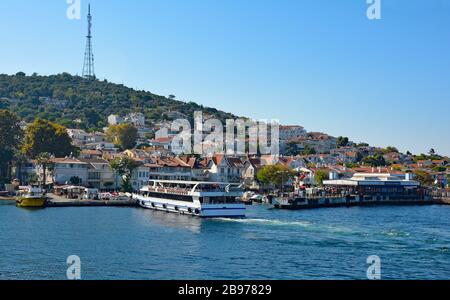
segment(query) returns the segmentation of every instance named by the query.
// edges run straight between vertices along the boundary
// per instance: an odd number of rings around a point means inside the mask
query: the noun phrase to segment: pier
[[[430,191],[430,195],[436,203],[441,204],[450,205],[450,189],[434,189]]]
[[[60,201],[48,200],[46,207],[102,207],[106,207],[110,206],[119,207],[136,207],[137,205],[136,201],[132,200],[111,200],[107,201],[101,200],[72,200]]]
[[[428,205],[445,204],[450,205],[450,200],[446,203],[441,200],[431,198],[415,199],[392,199],[374,196],[369,198],[347,197],[342,197],[313,197],[303,198],[299,197],[295,198],[285,198],[277,199],[276,203],[274,203],[274,208],[280,209],[297,210],[303,209],[324,208],[349,207],[364,206],[370,206],[393,205],[399,206],[404,205]]]
[[[319,189],[312,188],[294,193],[284,194],[276,198],[273,203],[275,208],[284,209],[300,209],[334,207],[368,206],[381,205],[423,205],[450,204],[450,192],[447,190],[432,190],[421,187],[419,182],[412,180],[412,174],[368,173],[355,173],[352,178],[342,179],[336,179],[334,175],[330,173],[330,179],[323,182],[324,187]]]
[[[105,207],[109,206],[120,207],[136,207],[137,205],[136,201],[130,198],[117,200],[105,200],[75,199],[69,199],[62,197],[57,196],[53,194],[49,194],[49,197],[47,201],[46,207]]]

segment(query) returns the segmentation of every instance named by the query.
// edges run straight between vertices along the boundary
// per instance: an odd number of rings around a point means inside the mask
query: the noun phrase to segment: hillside
[[[126,114],[132,112],[143,112],[150,123],[171,119],[166,114],[172,111],[178,111],[193,119],[193,111],[200,110],[221,120],[236,117],[232,114],[223,112],[213,108],[205,107],[192,102],[184,102],[151,93],[147,91],[138,91],[122,85],[99,80],[89,81],[77,76],[73,76],[67,73],[49,76],[40,76],[36,74],[28,76],[20,72],[15,75],[0,74],[0,109],[8,109],[17,113],[26,121],[31,121],[37,117],[44,118],[61,124],[67,127],[93,130],[105,127],[107,117],[111,114]]]

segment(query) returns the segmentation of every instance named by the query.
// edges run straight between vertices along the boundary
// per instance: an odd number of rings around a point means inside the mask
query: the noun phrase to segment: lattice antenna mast
[[[92,27],[92,17],[91,13],[90,4],[89,3],[88,17],[87,15],[88,23],[88,31],[84,61],[82,76],[87,79],[95,79],[94,62],[94,57],[92,47],[92,35],[91,31]]]

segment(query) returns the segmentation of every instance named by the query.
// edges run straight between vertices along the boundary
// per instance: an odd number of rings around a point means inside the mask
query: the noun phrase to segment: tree
[[[9,167],[14,157],[15,150],[18,148],[22,134],[19,124],[19,119],[17,115],[8,111],[4,110],[0,110],[0,178],[4,178],[9,176]]]
[[[15,174],[14,176],[22,182],[26,182],[25,174],[21,171],[23,171],[23,167],[27,162],[28,164],[28,159],[24,153],[20,151],[16,151],[15,155],[14,156],[14,164],[16,168],[15,169]]]
[[[368,156],[363,159],[362,162],[371,166],[374,167],[386,166],[386,162],[383,156],[379,154],[376,154],[372,156]]]
[[[349,143],[349,138],[347,137],[339,136],[336,141],[336,143],[338,148],[342,147],[346,147]]]
[[[290,156],[295,156],[300,153],[299,152],[298,147],[296,142],[292,141],[286,144],[285,155]]]
[[[367,147],[371,146],[367,143],[362,142],[358,144],[357,143],[356,147]]]
[[[266,184],[272,184],[276,186],[283,186],[291,179],[295,176],[295,172],[287,167],[281,164],[277,164],[275,165],[270,165],[262,167],[257,173],[256,177],[259,182]]]
[[[417,170],[413,172],[415,176],[416,180],[420,182],[422,186],[429,186],[433,185],[434,181],[433,177],[427,172],[422,170]]]
[[[131,177],[134,170],[138,167],[138,163],[132,159],[128,157],[120,157],[113,159],[110,163],[111,168],[120,176],[121,176],[123,180],[122,191],[125,192],[132,192],[132,186],[130,183]]]
[[[329,179],[329,172],[322,170],[317,170],[315,174],[315,181],[317,185],[322,186],[323,186],[323,181]]]
[[[103,184],[105,188],[109,190],[110,189],[111,189],[114,184],[114,182],[106,182]]]
[[[108,128],[106,133],[108,141],[112,142],[124,150],[133,148],[136,144],[138,137],[138,133],[137,128],[129,124],[121,124],[119,125],[112,125]]]
[[[0,149],[11,148],[16,148],[19,143],[21,135],[21,130],[19,124],[20,121],[17,115],[6,110],[0,110]]]
[[[26,76],[21,72],[20,76],[0,74],[0,107],[7,108],[21,116],[26,122],[31,122],[36,118],[46,119],[59,124],[65,123],[66,127],[85,129],[89,131],[97,130],[106,125],[104,121],[111,114],[125,115],[140,110],[147,118],[149,123],[159,123],[163,118],[163,114],[172,111],[176,111],[192,117],[194,111],[202,110],[206,114],[213,116],[223,122],[227,119],[237,119],[234,115],[196,104],[192,102],[184,102],[151,93],[147,91],[129,88],[122,84],[116,84],[103,80],[94,80],[86,81],[81,77],[68,74],[60,74],[48,76]],[[69,124],[66,120],[75,120],[82,119],[82,123],[73,122]],[[95,125],[96,117],[93,111],[100,116],[100,121]]]
[[[84,112],[84,118],[86,122],[88,127],[96,127],[101,119],[100,115],[94,110],[92,109],[90,109]]]
[[[69,182],[73,185],[80,185],[82,183],[82,179],[77,176],[74,176],[70,178]]]
[[[305,145],[303,151],[302,150],[302,155],[310,155],[315,154],[317,153],[315,149],[316,148],[314,148],[309,145]]]
[[[63,157],[71,155],[69,154],[75,155],[78,149],[71,144],[72,141],[67,132],[65,127],[46,120],[36,119],[33,123],[29,125],[25,133],[25,138],[22,147],[22,151],[31,158],[35,158],[42,153],[48,153],[57,157]]]
[[[399,153],[399,151],[396,147],[390,146],[387,147],[387,148],[383,150],[383,153],[393,153],[391,152]]]
[[[448,169],[446,167],[442,166],[436,166],[432,168],[432,171],[437,172],[444,172]]]
[[[44,152],[37,155],[36,159],[38,164],[42,167],[43,173],[43,185],[46,185],[47,181],[46,182],[47,176],[46,170],[47,172],[48,167],[51,163],[51,155],[48,153]]]
[[[38,183],[39,179],[37,175],[37,174],[32,173],[34,174],[28,174],[26,180],[27,182],[31,184],[35,184]]]

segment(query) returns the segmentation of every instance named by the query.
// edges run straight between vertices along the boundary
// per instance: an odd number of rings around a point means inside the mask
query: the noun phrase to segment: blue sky
[[[237,114],[260,119],[279,119],[282,123],[299,124],[311,131],[322,131],[336,136],[345,135],[357,142],[364,141],[380,146],[396,145],[403,151],[426,152],[432,147],[440,153],[450,155],[450,0],[382,0],[382,19],[370,21],[366,16],[367,0],[135,0],[130,1],[108,0],[91,0],[94,18],[93,41],[97,77],[164,95],[174,94],[181,100],[193,101]],[[87,0],[81,0],[83,13],[82,20],[70,20],[66,18],[67,0],[0,0],[0,73],[35,72],[43,75],[65,72],[81,74],[85,42]]]

